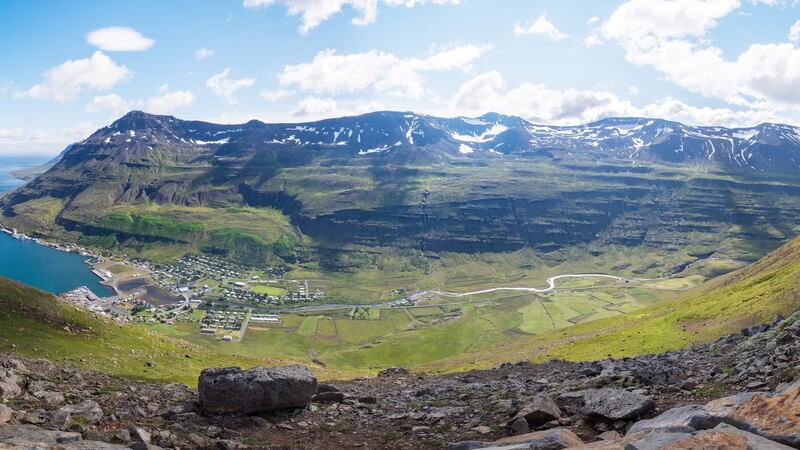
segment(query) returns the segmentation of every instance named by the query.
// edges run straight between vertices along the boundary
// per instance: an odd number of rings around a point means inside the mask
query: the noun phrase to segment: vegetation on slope
[[[256,358],[228,355],[145,330],[137,326],[118,324],[85,311],[43,292],[16,282],[0,277],[0,351],[14,352],[30,357],[41,357],[54,361],[102,371],[113,375],[143,379],[182,382],[192,385],[196,383],[200,371],[204,368],[236,365],[246,367],[261,365],[275,365],[291,362],[277,358]],[[334,375],[322,368],[314,368],[316,374],[324,378]],[[335,374],[339,377],[354,374]]]
[[[685,347],[692,344],[709,342],[725,334],[738,331],[742,328],[771,320],[779,314],[787,316],[800,308],[800,239],[795,239],[752,265],[689,291],[683,295],[625,315],[589,322],[546,334],[507,342],[433,363],[424,367],[436,371],[449,371],[491,366],[502,362],[523,360],[542,361],[555,358],[577,361],[613,357],[623,357],[662,352]]]

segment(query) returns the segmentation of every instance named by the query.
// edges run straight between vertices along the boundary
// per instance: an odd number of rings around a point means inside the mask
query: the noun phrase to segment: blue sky
[[[491,110],[521,116],[538,123],[575,124],[610,116],[654,116],[696,124],[747,126],[770,120],[800,125],[800,13],[796,0],[559,0],[292,0],[138,1],[134,2],[21,0],[0,2],[0,154],[53,154],[131,109],[234,124],[254,118],[266,121],[304,121],[381,109],[406,110],[441,115],[478,115]]]

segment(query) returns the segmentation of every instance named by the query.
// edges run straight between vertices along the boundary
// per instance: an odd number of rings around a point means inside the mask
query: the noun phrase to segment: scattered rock
[[[712,428],[719,423],[701,405],[688,405],[674,408],[673,408],[652,419],[644,420],[634,423],[628,431],[629,435],[658,430],[663,432],[682,433],[690,433],[702,429]]]
[[[206,369],[201,372],[198,388],[201,408],[206,412],[214,414],[237,413],[249,413],[263,411],[272,411],[280,409],[306,407],[317,390],[317,381],[309,369],[300,365],[291,365],[267,369],[260,368],[244,371],[237,367],[218,369]]]
[[[561,449],[585,445],[579,437],[569,430],[560,428],[547,430],[529,433],[500,439],[492,443],[488,447],[496,447],[511,446],[521,444],[528,444],[529,448],[540,450]]]
[[[613,420],[636,418],[651,411],[656,407],[653,398],[622,389],[610,388],[600,388],[566,393],[559,396],[559,400],[563,402],[570,411],[589,416],[598,416]]]
[[[561,418],[561,411],[555,403],[547,393],[540,393],[533,397],[532,401],[526,405],[512,418],[511,422],[522,416],[532,428],[554,420]]]
[[[97,424],[103,418],[103,411],[95,401],[87,400],[77,405],[67,405],[60,408],[55,412],[52,420],[54,425],[60,429],[67,429],[73,425]]]
[[[606,440],[611,441],[618,441],[622,440],[622,435],[616,431],[612,430],[601,433],[597,436],[595,440],[602,441]]]
[[[476,432],[480,434],[487,434],[491,433],[492,429],[490,427],[486,426],[479,426],[471,428],[471,430]]]
[[[135,427],[130,430],[130,434],[131,440],[137,442],[146,443],[150,443],[152,438],[151,433],[144,429],[139,427]]]
[[[7,425],[0,428],[0,448],[7,448],[5,445],[11,446],[11,448],[30,449],[38,449],[42,448],[63,450],[82,449],[103,450],[108,449],[121,450],[127,448],[118,445],[97,441],[83,441],[80,433],[48,430],[32,425]]]
[[[47,404],[53,406],[63,404],[65,400],[63,393],[59,392],[51,391],[38,391],[33,393],[33,396],[42,400]]]
[[[0,425],[8,423],[13,418],[14,414],[14,410],[4,404],[0,404]]]
[[[319,383],[317,389],[316,393],[318,394],[328,392],[339,392],[339,389],[332,385],[324,383]]]
[[[329,391],[315,394],[312,398],[312,402],[319,403],[333,402],[340,403],[344,401],[346,397],[344,393],[336,391]]]
[[[11,383],[5,382],[0,381],[0,400],[8,400],[16,397],[21,394],[21,390],[19,386],[15,383]]]
[[[527,421],[524,417],[517,417],[509,423],[508,427],[513,433],[518,435],[523,434],[530,432],[530,427]]]

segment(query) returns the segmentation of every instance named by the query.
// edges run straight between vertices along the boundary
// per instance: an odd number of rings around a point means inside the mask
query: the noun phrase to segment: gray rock
[[[55,448],[66,450],[93,449],[100,450],[111,449],[118,450],[127,449],[125,447],[98,441],[83,441],[79,433],[49,430],[46,430],[33,425],[7,425],[0,428],[0,444],[8,445],[12,448]],[[0,448],[5,448],[5,445],[0,445]]]
[[[520,417],[524,418],[532,428],[551,421],[561,418],[561,411],[547,393],[539,393],[533,398],[531,402],[524,406],[515,416],[510,423]]]
[[[141,442],[137,442],[130,445],[129,449],[134,450],[162,450],[162,447],[155,445],[147,443]]]
[[[596,439],[598,441],[617,441],[622,440],[622,436],[617,431],[611,430],[610,431],[606,431],[597,436]]]
[[[648,433],[637,439],[626,443],[625,450],[659,450],[671,443],[689,438],[692,434],[686,433],[660,432],[659,431]]]
[[[344,393],[340,392],[328,391],[327,392],[317,393],[312,397],[312,401],[316,403],[340,403],[344,401],[346,397]]]
[[[674,408],[673,408],[652,419],[638,421],[628,430],[627,434],[629,435],[656,430],[663,432],[682,433],[690,433],[699,430],[712,428],[720,422],[715,418],[702,406],[698,405],[688,405]]]
[[[309,404],[317,389],[317,380],[306,366],[291,365],[273,368],[259,368],[243,371],[238,367],[202,370],[199,380],[198,389],[201,408],[206,412],[215,414],[238,413],[250,413],[262,411],[272,411],[281,409],[305,407]]]
[[[53,415],[52,421],[55,426],[60,429],[67,429],[73,424],[77,425],[96,424],[103,418],[103,411],[95,401],[87,400],[77,405],[67,405],[60,408]]]
[[[580,446],[584,445],[583,441],[568,429],[556,428],[548,430],[535,432],[504,438],[490,444],[485,448],[494,448],[550,450],[554,450]]]
[[[746,431],[741,430],[728,424],[720,424],[711,431],[718,432],[733,433],[745,437],[747,441],[747,446],[748,450],[790,450],[792,447],[787,446]]]
[[[64,396],[61,392],[53,391],[38,391],[33,393],[33,396],[42,400],[49,405],[52,406],[63,404],[65,400]]]
[[[11,399],[16,397],[21,394],[21,390],[19,386],[15,383],[11,383],[5,382],[0,381],[0,399],[5,400]]]
[[[452,450],[467,450],[482,449],[486,447],[485,443],[478,441],[462,441],[464,442],[449,443],[446,448]]]
[[[527,421],[524,417],[517,417],[509,423],[509,429],[515,434],[524,434],[530,432],[530,427]]]
[[[144,429],[139,427],[135,427],[130,430],[130,435],[131,439],[135,442],[139,442],[147,444],[151,442],[152,437],[151,433]]]
[[[589,416],[600,416],[612,420],[629,419],[638,417],[654,409],[655,403],[651,397],[627,391],[622,389],[608,388],[601,388],[565,393],[558,398],[565,403],[569,409],[577,413]]]
[[[0,425],[8,423],[13,418],[14,414],[14,410],[4,404],[0,404]]]

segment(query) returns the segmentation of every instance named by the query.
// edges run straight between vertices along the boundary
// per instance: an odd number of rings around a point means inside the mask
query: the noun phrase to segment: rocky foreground
[[[413,374],[401,369],[388,369],[375,378],[320,384],[308,369],[301,366],[243,371],[236,369],[209,369],[200,376],[199,392],[183,385],[154,383],[115,378],[103,374],[10,355],[0,355],[0,448],[86,449],[231,448],[303,448],[338,449],[356,448],[415,449],[440,448],[464,449],[485,448],[520,449],[653,449],[664,448],[767,449],[800,448],[800,314],[721,338],[712,344],[659,355],[584,363],[553,361],[544,364],[516,363],[489,370],[439,376]]]

